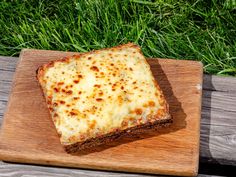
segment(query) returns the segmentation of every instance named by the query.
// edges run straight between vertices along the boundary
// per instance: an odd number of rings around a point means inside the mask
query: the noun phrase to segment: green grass
[[[22,48],[30,48],[74,51],[83,52],[100,48],[113,46],[131,41],[140,44],[146,57],[154,57],[184,59],[203,61],[205,74],[206,73],[236,76],[236,4],[235,0],[179,0],[181,1],[167,0],[146,1],[138,0],[87,0],[77,1],[55,0],[10,0],[1,0],[0,5],[0,55],[17,56]]]

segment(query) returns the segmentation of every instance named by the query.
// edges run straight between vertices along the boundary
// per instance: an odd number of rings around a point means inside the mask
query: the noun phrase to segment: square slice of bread
[[[153,128],[153,132],[157,127],[169,125],[172,121],[169,111],[168,106],[163,94],[153,76],[150,67],[142,53],[140,47],[132,43],[119,46],[80,54],[54,61],[41,66],[37,71],[37,78],[41,86],[53,121],[60,138],[61,143],[67,152],[73,153],[79,150],[106,143],[115,139],[121,135],[127,135]]]

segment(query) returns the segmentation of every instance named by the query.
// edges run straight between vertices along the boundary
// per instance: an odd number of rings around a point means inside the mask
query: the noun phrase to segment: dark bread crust
[[[142,133],[152,129],[155,129],[163,127],[169,126],[173,121],[172,117],[168,114],[166,116],[158,120],[156,120],[153,122],[147,122],[146,124],[138,125],[134,127],[129,128],[124,130],[113,132],[103,135],[99,137],[91,138],[87,140],[82,142],[78,142],[70,145],[64,145],[66,152],[71,153],[75,153],[82,150],[87,149],[100,145],[108,143],[112,141],[116,140],[122,136],[130,136],[134,135],[138,133]]]

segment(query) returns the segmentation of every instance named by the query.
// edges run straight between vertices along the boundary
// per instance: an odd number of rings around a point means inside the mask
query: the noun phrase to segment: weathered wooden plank
[[[202,108],[201,131],[201,136],[200,161],[203,162],[217,163],[231,165],[236,165],[236,91],[235,93],[236,85],[236,78],[230,77],[224,77],[205,75],[203,85],[203,99]]]
[[[0,56],[0,119],[2,115],[6,105],[6,103],[8,100],[8,96],[10,91],[13,78],[13,77],[16,67],[18,59],[19,58],[13,57],[4,57]]]
[[[139,177],[143,176],[145,177],[152,176],[154,175],[140,174],[125,173],[117,172],[109,172],[101,171],[78,169],[59,168],[53,167],[47,167],[30,165],[16,164],[10,163],[0,162],[0,170],[1,176],[10,176],[15,177],[22,176],[26,174],[28,175],[26,176],[51,176],[60,177],[64,176],[69,177],[79,176],[86,177],[96,177],[100,176],[107,177]]]
[[[10,57],[0,56],[0,70],[15,71],[16,65],[17,65],[18,57]]]
[[[2,101],[0,97],[0,115],[3,114],[4,111],[7,104],[7,101],[3,100]],[[2,121],[1,120],[1,122],[2,122]]]
[[[231,92],[216,91],[212,91],[204,90],[203,97],[205,102],[204,102],[203,106],[214,108],[223,111],[236,111],[235,109],[236,103],[232,100],[236,100],[236,94]]]
[[[204,78],[203,91],[202,117],[201,124],[201,137],[200,162],[204,162],[221,164],[234,165],[236,164],[236,101],[236,78],[230,77],[224,77],[205,75]]]
[[[236,81],[235,77],[228,77],[220,76],[208,75],[204,75],[204,81],[203,88],[204,90],[208,90],[224,92],[236,92]]]
[[[222,127],[225,126],[236,126],[236,119],[234,119],[236,116],[236,94],[231,92],[226,92],[214,91],[204,90],[203,93],[202,113],[202,118],[201,123],[204,124],[218,125]]]
[[[235,140],[236,135],[235,131],[236,127],[235,126],[222,128],[222,126],[214,126],[214,125],[209,128],[209,125],[206,125],[202,124],[201,127],[201,149],[200,154],[201,158],[201,162],[217,163],[231,165],[235,165],[236,155],[235,157],[236,142],[236,138]]]
[[[0,69],[0,77],[1,77],[3,81],[7,82],[12,81],[12,77],[14,72],[15,71],[5,70]]]
[[[16,57],[6,57],[0,56],[0,124],[1,126],[2,122],[1,120],[3,116],[4,111],[7,104],[9,93],[11,89],[12,82],[14,74],[18,60],[18,58]]]
[[[8,101],[8,97],[11,89],[12,84],[13,72],[12,75],[11,81],[4,80],[0,80],[0,100],[7,101]]]
[[[151,177],[155,175],[141,174],[126,173],[118,172],[111,172],[94,170],[76,169],[63,168],[51,167],[47,167],[31,165],[17,164],[10,163],[0,162],[0,170],[1,176],[9,176],[16,177],[26,175],[29,177],[41,176],[54,177],[73,177],[77,176],[84,177]],[[213,175],[199,174],[198,177],[217,177],[219,176]],[[166,176],[157,176],[160,177],[168,177]]]

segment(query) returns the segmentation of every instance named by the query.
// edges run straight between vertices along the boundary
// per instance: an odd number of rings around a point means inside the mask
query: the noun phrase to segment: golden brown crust
[[[68,145],[64,145],[66,152],[71,153],[75,153],[85,149],[91,148],[96,146],[108,143],[118,139],[119,138],[123,136],[130,136],[134,135],[138,133],[144,133],[149,130],[152,129],[157,129],[163,127],[169,126],[173,121],[172,117],[168,114],[167,114],[159,120],[155,120],[154,122],[148,122],[144,124],[138,125],[134,127],[129,128],[124,130],[119,131],[119,130],[114,131],[108,134],[102,135],[99,137],[91,138],[83,142],[79,142],[72,144]]]

